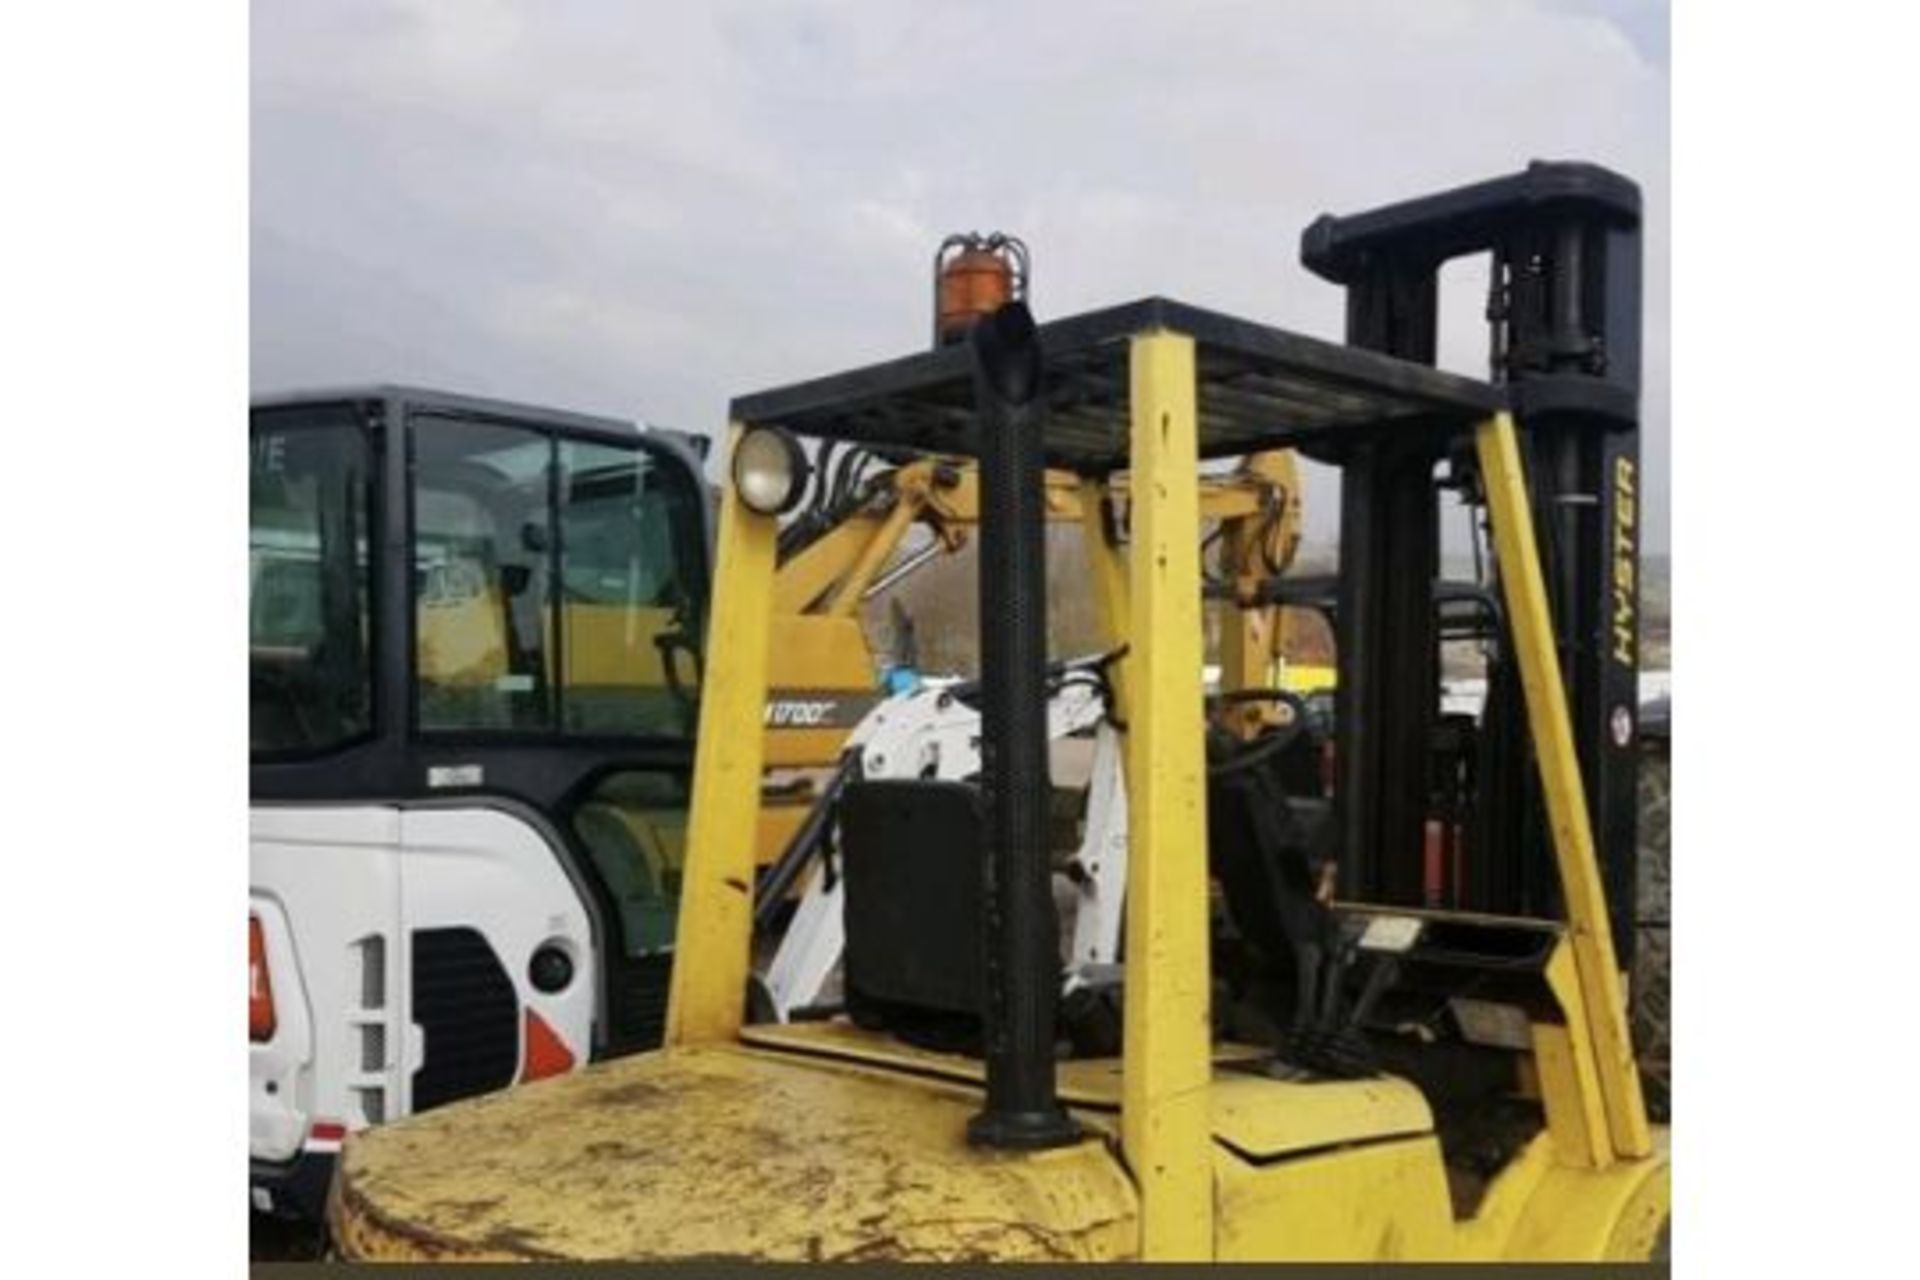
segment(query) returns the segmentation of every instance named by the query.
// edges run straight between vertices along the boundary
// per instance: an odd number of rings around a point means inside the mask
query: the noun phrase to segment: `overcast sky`
[[[1668,63],[1665,0],[1252,0],[933,4],[899,0],[744,0],[666,5],[613,0],[275,0],[252,9],[252,382],[257,391],[398,380],[712,432],[732,395],[911,350],[927,340],[929,256],[947,231],[1007,229],[1032,246],[1034,306],[1042,319],[1157,292],[1338,340],[1341,294],[1298,265],[1298,232],[1310,220],[1515,170],[1532,158],[1596,160],[1640,181],[1647,205],[1645,424],[1649,550],[1668,546]],[[1462,267],[1442,315],[1443,365],[1484,374],[1483,273]],[[1328,529],[1331,493],[1309,496],[1311,528]]]

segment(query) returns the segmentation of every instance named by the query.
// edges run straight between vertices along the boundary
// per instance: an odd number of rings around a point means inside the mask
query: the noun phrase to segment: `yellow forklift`
[[[1635,640],[1639,193],[1627,179],[1586,164],[1536,164],[1516,175],[1311,226],[1302,247],[1308,267],[1348,288],[1349,342],[1337,345],[1158,297],[1039,324],[1015,301],[974,323],[965,342],[735,400],[707,655],[684,894],[664,1049],[410,1119],[349,1141],[329,1205],[336,1246],[347,1259],[1564,1260],[1647,1258],[1666,1232],[1670,1179],[1664,1131],[1649,1125],[1631,1047],[1609,886],[1630,870]],[[979,459],[982,766],[979,782],[855,779],[836,797],[837,873],[846,879],[846,1015],[816,1022],[752,1026],[744,1016],[754,901],[754,837],[780,514],[805,482],[804,436]],[[1047,826],[1044,496],[1048,466],[1079,476],[1092,582],[1109,631],[1108,695],[1125,736],[1129,844],[1123,954],[1105,986],[1119,1034],[1090,1047],[1064,1006]],[[1200,464],[1290,446],[1343,470],[1335,725],[1324,739],[1286,690],[1240,690],[1209,702],[1203,684]],[[1462,836],[1466,864],[1438,906],[1426,902],[1423,838],[1435,800],[1437,490],[1455,484],[1484,518],[1498,600],[1489,683]],[[1487,250],[1494,256],[1493,374],[1479,381],[1433,368],[1438,268],[1447,258]],[[1255,700],[1274,709],[1258,726],[1230,726],[1227,709]],[[1608,805],[1625,777],[1628,841]]]

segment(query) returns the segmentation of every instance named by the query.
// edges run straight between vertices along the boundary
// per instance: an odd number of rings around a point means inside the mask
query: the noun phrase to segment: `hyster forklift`
[[[319,1219],[343,1134],[660,1044],[677,916],[714,505],[701,473],[705,440],[650,426],[414,388],[373,386],[258,399],[250,412],[250,1197],[257,1210],[304,1222]],[[802,865],[819,781],[836,777],[850,729],[882,699],[876,655],[861,624],[861,604],[967,540],[979,519],[979,483],[965,459],[887,458],[852,447],[815,456],[812,501],[786,521],[775,579],[757,861],[771,865],[760,905],[777,922],[790,910],[780,876]],[[1208,483],[1205,500],[1231,540],[1265,563],[1282,563],[1299,537],[1292,457],[1280,452]],[[954,237],[936,265],[936,295],[965,279],[976,311],[1026,291],[1026,256],[1011,237]],[[1079,520],[1075,477],[1060,471],[1047,478],[1053,519]]]
[[[1348,290],[1348,343],[1336,345],[1158,297],[1037,325],[1017,301],[974,323],[968,342],[737,399],[720,527],[685,882],[664,1049],[404,1121],[348,1142],[329,1206],[338,1250],[361,1259],[1632,1259],[1652,1255],[1666,1233],[1670,1179],[1664,1131],[1650,1127],[1630,1046],[1615,905],[1632,882],[1640,197],[1632,182],[1587,164],[1537,164],[1505,178],[1310,226],[1302,247],[1307,267]],[[754,833],[779,516],[806,478],[801,437],[978,458],[982,498],[980,780],[851,780],[835,799],[839,874],[845,877],[847,1016],[755,1026],[744,1015],[754,901]],[[1065,1031],[1047,813],[1043,473],[1050,465],[1082,477],[1092,582],[1111,636],[1107,677],[1124,744],[1129,843],[1123,951],[1106,984],[1120,1018],[1117,1051],[1084,1051]],[[1204,695],[1199,464],[1285,445],[1342,469],[1335,724],[1329,739],[1278,689],[1264,725],[1243,736]],[[1454,485],[1485,518],[1494,555],[1496,653],[1461,813],[1463,868],[1432,906],[1423,846],[1437,794],[1438,688],[1437,491]],[[1476,251],[1493,255],[1493,377],[1469,380],[1434,368],[1438,268]]]

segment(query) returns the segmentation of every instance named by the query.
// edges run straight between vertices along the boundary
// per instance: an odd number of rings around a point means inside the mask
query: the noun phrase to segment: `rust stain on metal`
[[[978,1085],[909,1078],[860,1065],[736,1047],[669,1050],[603,1064],[538,1085],[428,1112],[357,1137],[342,1154],[336,1216],[343,1255],[368,1258],[767,1259],[1055,1259],[1123,1256],[1133,1250],[1136,1204],[1132,1186],[1108,1148],[1097,1142],[1017,1161],[969,1147],[964,1124],[979,1105]]]
[[[658,1086],[641,1081],[627,1081],[606,1089],[599,1094],[596,1100],[603,1104],[621,1106],[648,1106],[671,1103]]]

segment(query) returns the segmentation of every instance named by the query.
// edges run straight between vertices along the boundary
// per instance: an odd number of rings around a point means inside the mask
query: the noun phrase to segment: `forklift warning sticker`
[[[1410,949],[1417,940],[1423,923],[1418,917],[1380,915],[1371,918],[1357,944],[1362,950],[1402,953]]]
[[[1525,1051],[1532,1047],[1531,1024],[1525,1010],[1516,1005],[1458,997],[1448,1001],[1463,1036],[1469,1043],[1487,1047]]]

